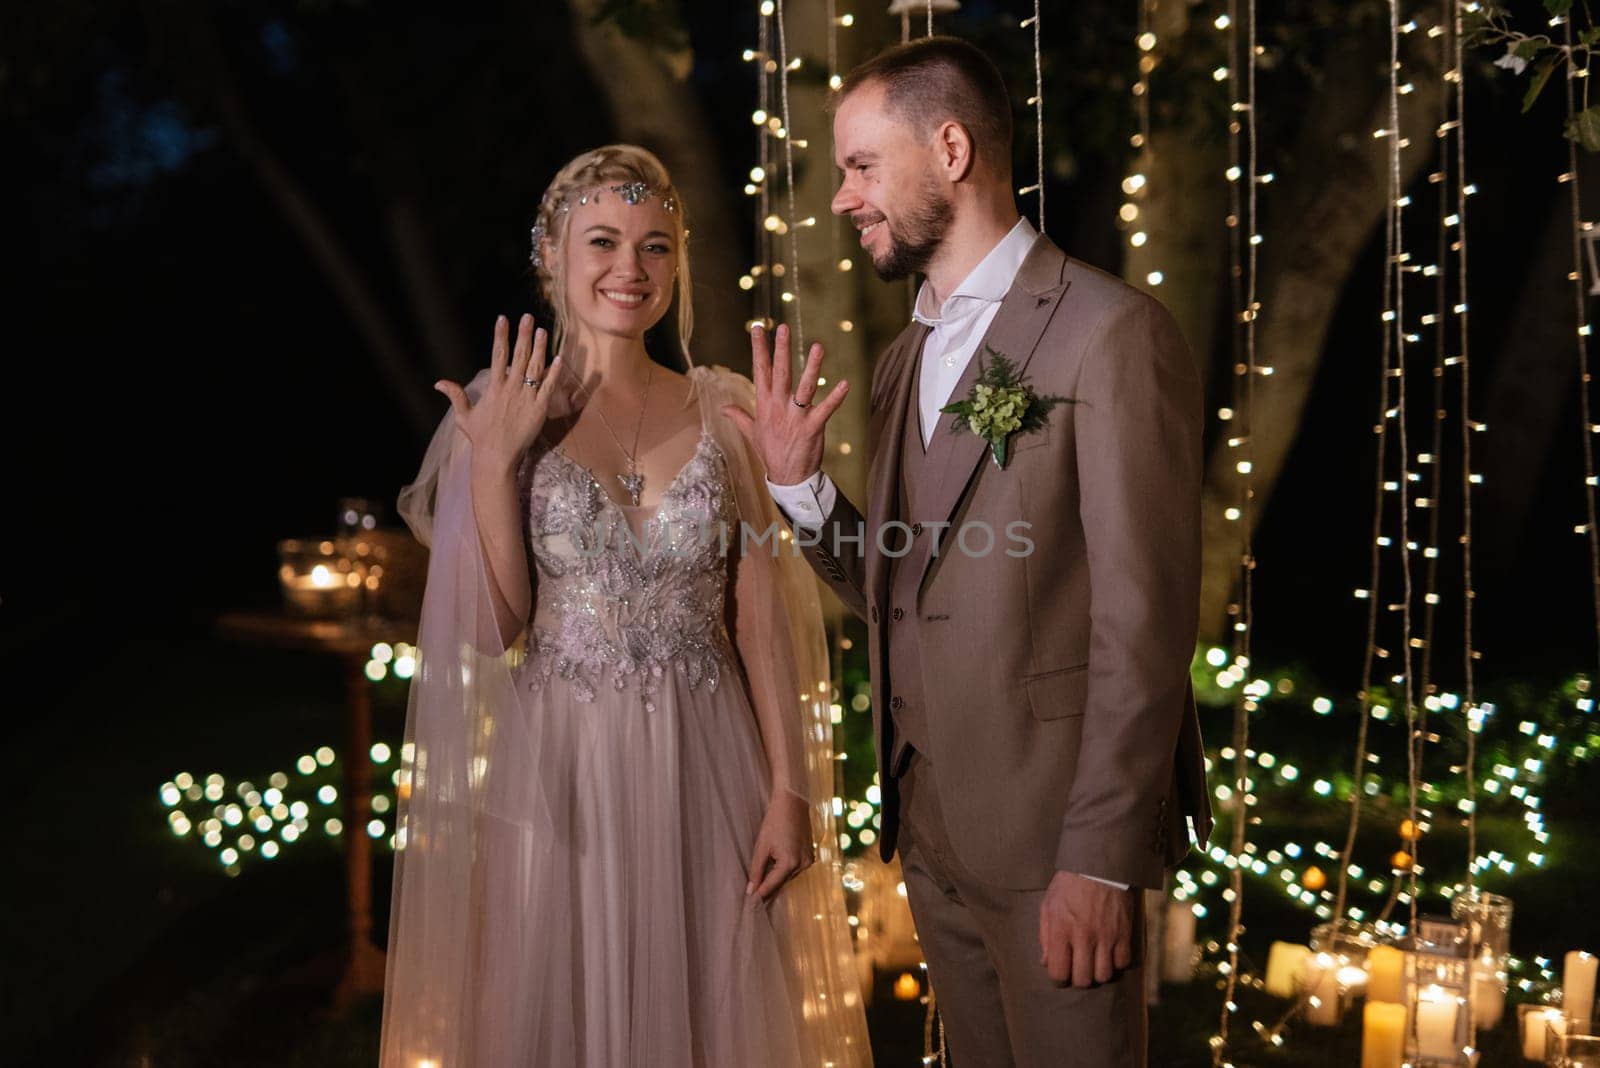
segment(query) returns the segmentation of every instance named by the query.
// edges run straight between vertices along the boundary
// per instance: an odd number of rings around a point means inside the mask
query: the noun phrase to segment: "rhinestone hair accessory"
[[[631,206],[636,206],[653,196],[659,196],[663,210],[676,214],[677,205],[674,197],[658,191],[644,181],[632,181],[582,193],[577,198],[578,205],[587,205],[607,189],[619,196],[623,201]],[[534,226],[530,232],[531,244],[530,263],[536,269],[543,266],[541,247],[541,242],[547,235],[547,228],[542,224]],[[571,210],[570,200],[564,199],[551,209],[551,214],[565,214]]]
[[[607,189],[616,194],[628,204],[633,207],[653,196],[659,196],[664,210],[676,213],[676,203],[674,198],[658,191],[643,181],[633,181],[590,191],[580,195],[577,202],[581,205],[586,205],[595,200]],[[565,201],[555,209],[562,212],[569,210],[570,206]]]
[[[543,224],[537,224],[530,230],[531,244],[530,264],[536,269],[543,267],[542,254],[542,243],[547,231]]]

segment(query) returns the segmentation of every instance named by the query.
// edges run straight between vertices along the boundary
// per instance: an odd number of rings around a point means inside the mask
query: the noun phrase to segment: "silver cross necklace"
[[[636,459],[639,436],[648,402],[648,396],[654,369],[654,361],[649,361],[644,392],[634,438],[632,452],[624,447],[597,402],[595,402],[596,411],[605,427],[627,459],[627,471],[616,476],[629,494],[632,506],[639,507],[644,483],[644,474],[638,471]],[[584,391],[586,398],[593,399],[586,387],[578,379],[577,384]]]

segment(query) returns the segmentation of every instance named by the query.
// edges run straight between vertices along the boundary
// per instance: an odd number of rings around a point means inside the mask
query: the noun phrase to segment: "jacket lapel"
[[[1050,322],[1069,283],[1064,280],[1066,257],[1048,238],[1041,236],[1023,263],[1014,282],[946,404],[965,397],[979,377],[979,360],[989,347],[1013,360],[1019,377],[1025,372],[1043,333]],[[929,515],[948,522],[982,463],[990,462],[987,442],[971,431],[953,432],[955,414],[941,413],[929,446],[928,471],[938,473],[926,491],[930,500]],[[934,556],[924,554],[919,590]],[[898,466],[899,433],[890,437]]]
[[[913,371],[917,364],[916,355],[931,328],[913,321],[901,334],[886,356],[886,373],[891,376],[882,404],[877,408],[875,443],[869,463],[867,515],[870,519],[864,550],[870,604],[881,604],[887,600],[888,569],[878,551],[875,525],[898,519],[895,481],[899,476],[905,420],[908,416],[911,392],[915,387]]]

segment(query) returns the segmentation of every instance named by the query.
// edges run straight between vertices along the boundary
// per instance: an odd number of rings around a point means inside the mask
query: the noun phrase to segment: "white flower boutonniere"
[[[1056,405],[1071,400],[1058,396],[1042,396],[1036,393],[1017,372],[1015,362],[986,344],[983,352],[992,359],[986,367],[980,354],[978,379],[965,399],[941,407],[941,412],[955,413],[954,431],[969,429],[988,443],[994,463],[1003,470],[1006,460],[1010,435],[1035,431],[1045,425],[1049,411]]]

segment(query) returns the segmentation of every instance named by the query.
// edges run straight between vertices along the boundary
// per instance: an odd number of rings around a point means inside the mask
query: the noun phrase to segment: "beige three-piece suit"
[[[866,517],[840,493],[819,531],[796,534],[814,568],[867,626],[882,805],[881,851],[887,860],[899,846],[914,914],[956,1063],[963,1068],[1017,1065],[1107,1066],[1143,1063],[1146,1035],[1139,963],[1108,983],[1085,989],[1053,984],[1039,958],[1039,901],[1058,869],[1150,889],[1211,829],[1202,748],[1188,672],[1196,640],[1199,584],[1202,397],[1196,369],[1170,315],[1150,296],[1074,260],[1043,237],[1033,245],[951,399],[967,397],[987,348],[1012,359],[1037,394],[1062,396],[1043,429],[1013,435],[1005,468],[994,465],[985,442],[944,414],[925,448],[916,393],[926,326],[912,322],[875,366],[871,394],[871,458]]]

